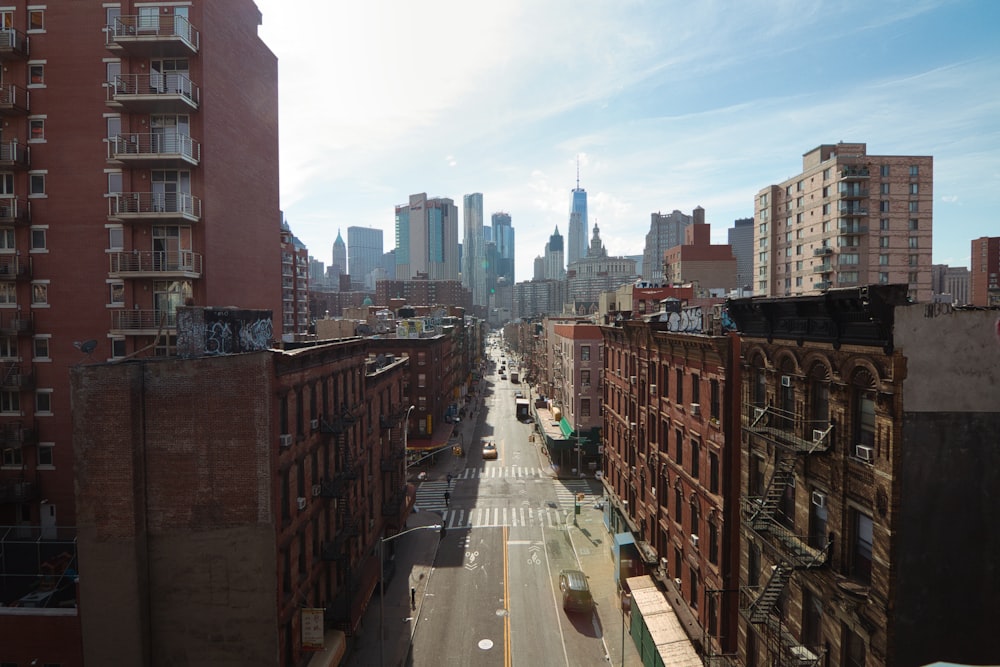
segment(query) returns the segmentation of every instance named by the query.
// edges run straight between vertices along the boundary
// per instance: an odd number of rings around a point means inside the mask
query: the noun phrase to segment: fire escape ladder
[[[780,599],[793,571],[792,567],[784,562],[774,567],[771,576],[760,595],[750,606],[750,622],[758,624],[767,622],[769,617]]]
[[[775,465],[775,470],[771,478],[763,500],[759,508],[752,518],[754,520],[772,520],[776,513],[787,488],[794,475],[795,457],[788,456],[783,458],[778,458]]]

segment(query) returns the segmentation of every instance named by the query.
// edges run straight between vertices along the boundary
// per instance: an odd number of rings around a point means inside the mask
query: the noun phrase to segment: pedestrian
[[[445,491],[444,494],[444,498],[446,505],[446,506],[450,506],[450,495],[451,495],[449,491]]]
[[[449,489],[453,478],[453,475],[449,472],[447,475],[447,482]]]
[[[416,591],[414,587],[411,587],[411,609],[415,609],[415,599]]]

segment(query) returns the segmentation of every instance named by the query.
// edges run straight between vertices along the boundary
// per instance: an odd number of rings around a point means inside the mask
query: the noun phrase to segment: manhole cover
[[[479,648],[483,650],[490,650],[493,646],[493,641],[488,639],[482,639],[478,644]]]

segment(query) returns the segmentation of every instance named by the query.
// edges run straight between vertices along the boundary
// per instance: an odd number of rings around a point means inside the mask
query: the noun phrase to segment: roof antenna
[[[579,155],[578,153],[576,163],[577,161],[577,170],[576,187],[579,191],[580,185],[580,164]]]

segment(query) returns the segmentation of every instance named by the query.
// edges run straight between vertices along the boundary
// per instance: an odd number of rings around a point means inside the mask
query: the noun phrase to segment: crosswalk
[[[422,511],[438,512],[448,528],[497,527],[524,527],[533,526],[558,527],[572,521],[572,513],[578,494],[583,494],[583,506],[592,505],[600,496],[592,490],[587,480],[552,480],[556,499],[537,507],[526,504],[519,507],[505,506],[486,507],[478,506],[469,508],[453,506],[445,500],[445,493],[454,493],[464,481],[486,478],[533,478],[550,477],[542,468],[513,467],[480,469],[468,468],[459,473],[450,484],[445,480],[423,481],[417,489],[416,504]],[[489,474],[495,470],[499,474]]]

